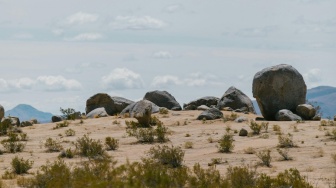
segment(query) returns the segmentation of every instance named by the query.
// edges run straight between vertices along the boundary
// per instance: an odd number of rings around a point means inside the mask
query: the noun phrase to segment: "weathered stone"
[[[149,101],[145,100],[142,100],[138,102],[137,103],[132,110],[131,114],[133,114],[133,117],[137,119],[139,123],[143,126],[150,126],[150,123],[152,111],[152,105]]]
[[[217,106],[219,99],[219,98],[211,96],[205,96],[207,97],[203,97],[195,100],[183,105],[183,109],[186,110],[196,110],[198,106],[205,105],[209,107],[211,107],[213,105]]]
[[[104,107],[100,107],[102,108],[97,108],[93,110],[86,115],[87,118],[93,118],[106,117],[108,116],[107,112],[106,112]]]
[[[57,116],[56,115],[52,116],[52,121],[53,123],[62,121],[63,120],[61,116]]]
[[[289,110],[285,109],[281,109],[283,110],[279,110],[277,114],[276,112],[275,119],[278,121],[301,121],[302,119],[301,117],[295,114]]]
[[[197,110],[202,110],[202,111],[210,109],[209,107],[205,105],[200,105],[202,106],[197,107]]]
[[[321,115],[317,114],[311,119],[314,121],[320,121],[321,119]]]
[[[239,136],[246,137],[244,136],[248,136],[248,131],[246,129],[242,128],[239,132]]]
[[[144,97],[143,99],[146,100],[153,102],[155,104],[160,107],[165,107],[171,110],[177,111],[182,110],[181,106],[180,105],[172,95],[166,91],[160,91],[156,90],[156,91],[147,92]]]
[[[265,118],[261,117],[256,117],[255,120],[258,121],[265,121]]]
[[[20,126],[20,121],[18,117],[8,116],[9,117],[4,117],[1,121],[1,122],[8,121],[9,121],[11,125],[16,126]]]
[[[127,113],[129,113],[130,117],[134,117],[134,108],[136,107],[137,103],[141,102],[139,101],[134,103],[133,103],[128,106],[119,114],[124,115]],[[152,113],[151,111],[152,115],[154,113],[158,113],[160,108],[161,107],[159,107],[150,101],[146,100],[143,100],[150,103],[152,107],[151,106]]]
[[[307,88],[302,76],[296,69],[289,65],[282,64],[266,68],[259,72],[254,76],[253,83],[253,97],[255,97],[262,114],[266,120],[276,120],[275,116],[279,110],[283,109],[287,109],[295,113],[296,113],[296,107],[300,104],[305,104]]]
[[[237,109],[241,109],[245,107],[249,113],[250,112],[255,113],[255,111],[251,99],[238,89],[232,86],[228,89],[219,101],[217,106],[220,110],[226,107],[230,107],[235,110]]]
[[[38,124],[38,120],[36,119],[32,119],[29,121],[33,124]]]
[[[114,115],[119,113],[126,107],[134,102],[127,99],[125,99],[121,97],[112,97],[105,93],[98,93],[91,97],[86,101],[86,114],[97,108],[105,107],[104,108],[108,115]]]
[[[5,110],[3,106],[1,104],[0,106],[0,121],[3,117],[4,119],[5,111]]]
[[[306,104],[301,104],[299,105],[298,105],[296,109],[296,113],[301,117],[306,120],[311,120],[316,114],[316,110],[312,105]]]
[[[31,126],[34,124],[30,121],[24,121],[22,122],[21,122],[20,126],[23,127]]]
[[[204,111],[196,118],[199,120],[204,120],[202,119],[210,120],[219,119],[223,117],[223,113],[219,110],[215,108],[211,108],[209,109]]]
[[[234,121],[238,123],[242,123],[243,122],[248,121],[248,118],[243,116],[239,116],[241,117],[236,118]]]

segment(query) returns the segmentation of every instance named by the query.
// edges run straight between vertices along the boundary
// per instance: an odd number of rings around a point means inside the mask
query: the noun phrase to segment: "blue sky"
[[[81,0],[64,1],[38,0],[23,1],[13,0],[0,0],[0,64],[1,68],[0,81],[0,104],[9,109],[21,103],[30,104],[41,110],[59,114],[59,107],[65,108],[69,107],[84,111],[86,99],[99,92],[103,92],[136,100],[141,99],[148,90],[168,90],[181,104],[200,97],[209,95],[220,97],[231,85],[236,86],[252,98],[252,81],[255,73],[266,67],[282,63],[291,64],[304,76],[308,88],[320,85],[336,86],[335,74],[336,52],[336,1],[330,0],[238,0],[234,1],[224,0],[173,0],[169,1],[157,0],[99,0],[95,1]]]

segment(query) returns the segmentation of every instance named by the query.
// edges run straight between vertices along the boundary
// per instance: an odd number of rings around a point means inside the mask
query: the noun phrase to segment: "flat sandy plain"
[[[169,141],[165,145],[181,146],[185,152],[184,164],[191,167],[196,163],[200,163],[203,168],[207,168],[212,158],[222,158],[226,163],[216,165],[216,168],[224,175],[228,166],[252,165],[257,166],[257,171],[273,176],[290,168],[295,168],[299,170],[302,175],[307,176],[309,182],[318,187],[329,187],[329,183],[335,180],[336,172],[336,165],[332,159],[331,155],[336,152],[336,142],[325,135],[327,130],[330,131],[336,127],[320,127],[320,121],[307,121],[303,123],[291,122],[277,122],[273,121],[269,122],[268,132],[262,131],[260,135],[256,135],[249,137],[240,137],[234,130],[239,131],[242,127],[251,132],[248,122],[238,123],[230,121],[224,123],[223,119],[203,122],[195,119],[202,111],[169,111],[168,115],[155,114],[170,130]],[[64,148],[74,148],[71,142],[87,133],[90,138],[104,140],[105,137],[110,136],[119,139],[119,148],[114,151],[108,151],[108,154],[114,157],[120,164],[124,163],[127,159],[131,162],[136,161],[140,161],[141,157],[145,157],[148,150],[156,144],[138,144],[136,138],[126,136],[126,126],[125,121],[136,120],[132,118],[122,118],[115,116],[91,119],[85,119],[83,124],[79,124],[80,120],[70,121],[69,127],[62,128],[53,130],[57,123],[39,124],[22,128],[23,132],[27,133],[29,138],[23,153],[7,154],[0,155],[0,175],[11,168],[10,163],[12,158],[17,156],[34,161],[33,168],[29,171],[32,175],[39,167],[47,162],[47,160],[52,161],[57,159],[59,152],[55,153],[47,153],[43,145],[47,138],[60,139]],[[289,148],[289,155],[294,159],[289,161],[284,161],[277,151],[278,139],[277,132],[273,130],[273,125],[279,125],[284,134],[291,133],[293,136],[293,140],[297,147]],[[225,133],[227,127],[230,127],[234,136],[234,148],[231,153],[218,153],[217,142]],[[250,147],[254,148],[257,152],[266,149],[270,149],[272,158],[271,167],[266,167],[258,164],[262,161],[254,154],[247,154],[243,151]],[[76,136],[65,137],[64,131],[70,128],[76,131]],[[74,164],[86,159],[84,158],[76,157],[72,159],[65,159],[66,162]],[[15,180],[3,180],[7,187],[16,187]],[[252,120],[257,116],[250,114],[236,113],[240,116],[244,116]],[[189,149],[184,148],[185,142],[193,142],[193,148]],[[222,112],[226,115],[230,115],[232,112]],[[213,139],[212,143],[209,142],[209,138]],[[1,140],[6,137],[0,137]]]

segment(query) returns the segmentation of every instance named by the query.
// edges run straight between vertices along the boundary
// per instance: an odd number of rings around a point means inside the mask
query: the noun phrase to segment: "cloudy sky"
[[[8,110],[21,103],[32,105],[40,110],[59,114],[59,108],[74,108],[84,112],[86,100],[94,94],[101,92],[134,100],[140,100],[148,90],[167,90],[182,104],[203,96],[221,96],[231,85],[236,86],[252,98],[252,81],[255,73],[266,67],[283,63],[293,65],[304,77],[308,88],[320,85],[336,86],[335,72],[336,64],[336,1],[332,0],[213,0],[209,1],[201,0],[98,0],[94,1],[84,0],[59,1],[45,0],[31,0],[27,1],[11,0],[0,0],[0,103]]]

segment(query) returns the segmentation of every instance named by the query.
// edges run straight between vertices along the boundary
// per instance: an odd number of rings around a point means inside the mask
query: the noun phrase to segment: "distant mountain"
[[[336,87],[326,86],[320,86],[318,87],[312,88],[307,90],[307,92],[306,99],[311,103],[314,105],[319,105],[321,108],[321,110],[323,118],[327,118],[329,117],[333,118],[336,113]],[[261,113],[259,107],[256,101],[252,100],[253,104],[258,115],[262,114]]]
[[[51,121],[52,114],[50,113],[40,111],[33,107],[29,105],[25,104],[20,104],[18,105],[12,109],[5,112],[5,116],[14,116],[19,117],[20,121],[25,121],[30,120],[34,118],[38,120],[41,123],[46,123]]]

